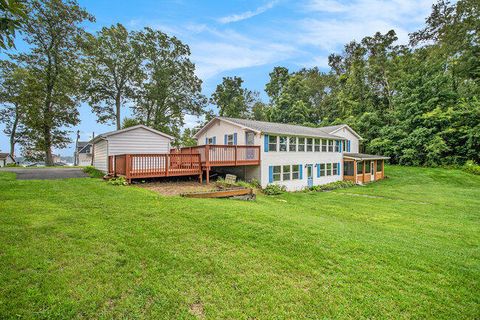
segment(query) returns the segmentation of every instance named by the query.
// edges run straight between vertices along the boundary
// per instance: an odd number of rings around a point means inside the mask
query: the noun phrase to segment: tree
[[[76,0],[32,0],[28,5],[29,23],[24,26],[24,39],[30,47],[29,52],[12,56],[12,58],[22,64],[28,72],[30,81],[27,82],[30,102],[25,115],[25,124],[28,129],[28,136],[27,153],[34,154],[42,151],[47,165],[53,165],[52,148],[56,147],[61,148],[66,146],[70,141],[67,128],[79,122],[78,111],[79,101],[79,47],[77,41],[78,37],[83,35],[84,31],[81,22],[94,20],[92,16],[78,5]]]
[[[27,71],[14,63],[9,61],[0,61],[0,105],[3,107],[0,110],[0,120],[5,126],[4,133],[9,136],[10,148],[10,153],[12,157],[15,157],[15,146],[24,139],[26,133],[26,129],[24,126],[24,116],[28,101],[26,93],[26,82],[28,78]]]
[[[133,110],[136,117],[141,123],[172,135],[178,137],[180,132],[180,128],[184,125],[184,115],[188,114],[198,116],[203,114],[207,100],[201,92],[202,81],[195,74],[195,66],[190,59],[190,48],[175,37],[171,37],[161,31],[146,28],[142,32],[135,33],[135,40],[141,51],[143,77],[137,85],[138,90],[135,95],[135,103]]]
[[[0,48],[4,49],[15,48],[14,41],[16,30],[20,29],[25,22],[27,16],[25,12],[25,7],[23,1],[17,0],[0,0]]]
[[[197,145],[197,141],[193,137],[197,130],[189,128],[185,128],[179,139],[176,140],[174,144],[176,146],[187,147],[191,146],[195,146]]]
[[[105,27],[95,35],[86,35],[83,44],[85,58],[83,62],[84,73],[82,90],[85,98],[90,104],[100,123],[115,122],[118,131],[121,127],[121,108],[128,101],[133,100],[134,94],[133,83],[141,81],[141,74],[140,65],[142,61],[140,49],[137,44],[133,39],[133,33],[128,32],[123,25],[119,24],[109,27]]]
[[[254,104],[258,99],[258,94],[242,87],[243,79],[235,76],[236,77],[223,77],[222,83],[217,86],[215,91],[210,98],[210,102],[218,106],[220,116],[240,118],[247,118],[251,117],[251,111]]]

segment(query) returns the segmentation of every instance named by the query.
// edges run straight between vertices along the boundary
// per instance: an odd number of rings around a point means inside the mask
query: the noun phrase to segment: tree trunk
[[[115,103],[116,103],[116,126],[117,130],[120,130],[121,128],[121,116],[120,112],[121,102],[121,97],[120,92],[117,92]]]
[[[15,152],[16,136],[16,132],[18,124],[18,106],[15,106],[15,117],[12,126],[10,137],[10,154],[12,158],[15,158]]]

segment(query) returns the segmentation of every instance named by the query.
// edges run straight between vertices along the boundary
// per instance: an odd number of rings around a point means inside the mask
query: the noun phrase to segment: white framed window
[[[306,147],[307,152],[312,152],[313,150],[313,138],[307,138],[306,141],[307,142]]]
[[[273,166],[273,181],[281,181],[281,166]]]
[[[330,163],[326,164],[326,174],[327,176],[331,176],[332,174],[332,165],[333,164]]]
[[[320,176],[322,177],[326,175],[325,167],[325,163],[321,163],[320,166]]]
[[[268,139],[268,151],[277,151],[277,136],[269,136]]]
[[[316,152],[320,152],[320,139],[314,139],[314,151]]]
[[[332,140],[328,140],[328,152],[333,152],[334,148],[333,150],[333,145],[334,141]]]
[[[340,151],[339,148],[339,141],[337,140],[335,140],[335,152],[339,152]]]
[[[279,151],[282,152],[286,152],[287,150],[287,137],[283,136],[280,136],[279,139]]]
[[[343,152],[346,152],[346,148],[347,142],[345,139],[342,143],[342,148]]]
[[[298,152],[304,152],[305,150],[305,138],[298,138],[298,146],[297,148]]]
[[[207,144],[212,145],[210,144],[215,144],[215,137],[210,137],[208,138],[207,139]]]
[[[338,175],[338,163],[333,163],[333,175]]]
[[[297,138],[295,137],[290,137],[288,138],[289,150],[291,152],[296,152],[297,150]]]
[[[228,134],[227,136],[226,143],[227,141],[227,145],[234,145],[234,135],[232,134]]]
[[[322,139],[321,141],[322,145],[321,150],[323,152],[327,152],[327,144],[328,140]]]
[[[282,175],[283,181],[286,181],[291,180],[291,166],[289,165],[283,165],[282,168]]]
[[[298,180],[300,177],[299,173],[300,171],[300,165],[292,165],[292,180]]]

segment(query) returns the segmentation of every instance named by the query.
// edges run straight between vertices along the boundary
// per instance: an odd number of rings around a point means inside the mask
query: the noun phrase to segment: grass
[[[254,202],[219,199],[186,199],[178,197],[163,197],[151,191],[135,187],[115,187],[95,179],[70,179],[58,181],[16,181],[12,173],[0,172],[0,318],[64,319],[68,318],[245,319],[394,318],[471,319],[480,317],[480,177],[457,170],[387,167],[388,179],[371,185],[318,193],[290,193],[272,197],[261,196]]]

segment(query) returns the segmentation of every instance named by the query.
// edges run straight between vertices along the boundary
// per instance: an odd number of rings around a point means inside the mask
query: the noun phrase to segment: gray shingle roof
[[[234,118],[224,117],[216,117],[219,119],[235,123],[241,126],[249,128],[260,132],[273,134],[286,135],[290,135],[305,136],[322,138],[337,139],[344,139],[344,138],[328,133],[336,129],[331,130],[329,129],[334,127],[338,128],[344,125],[325,127],[321,127],[317,128],[295,125],[279,123],[260,121],[245,119]]]

